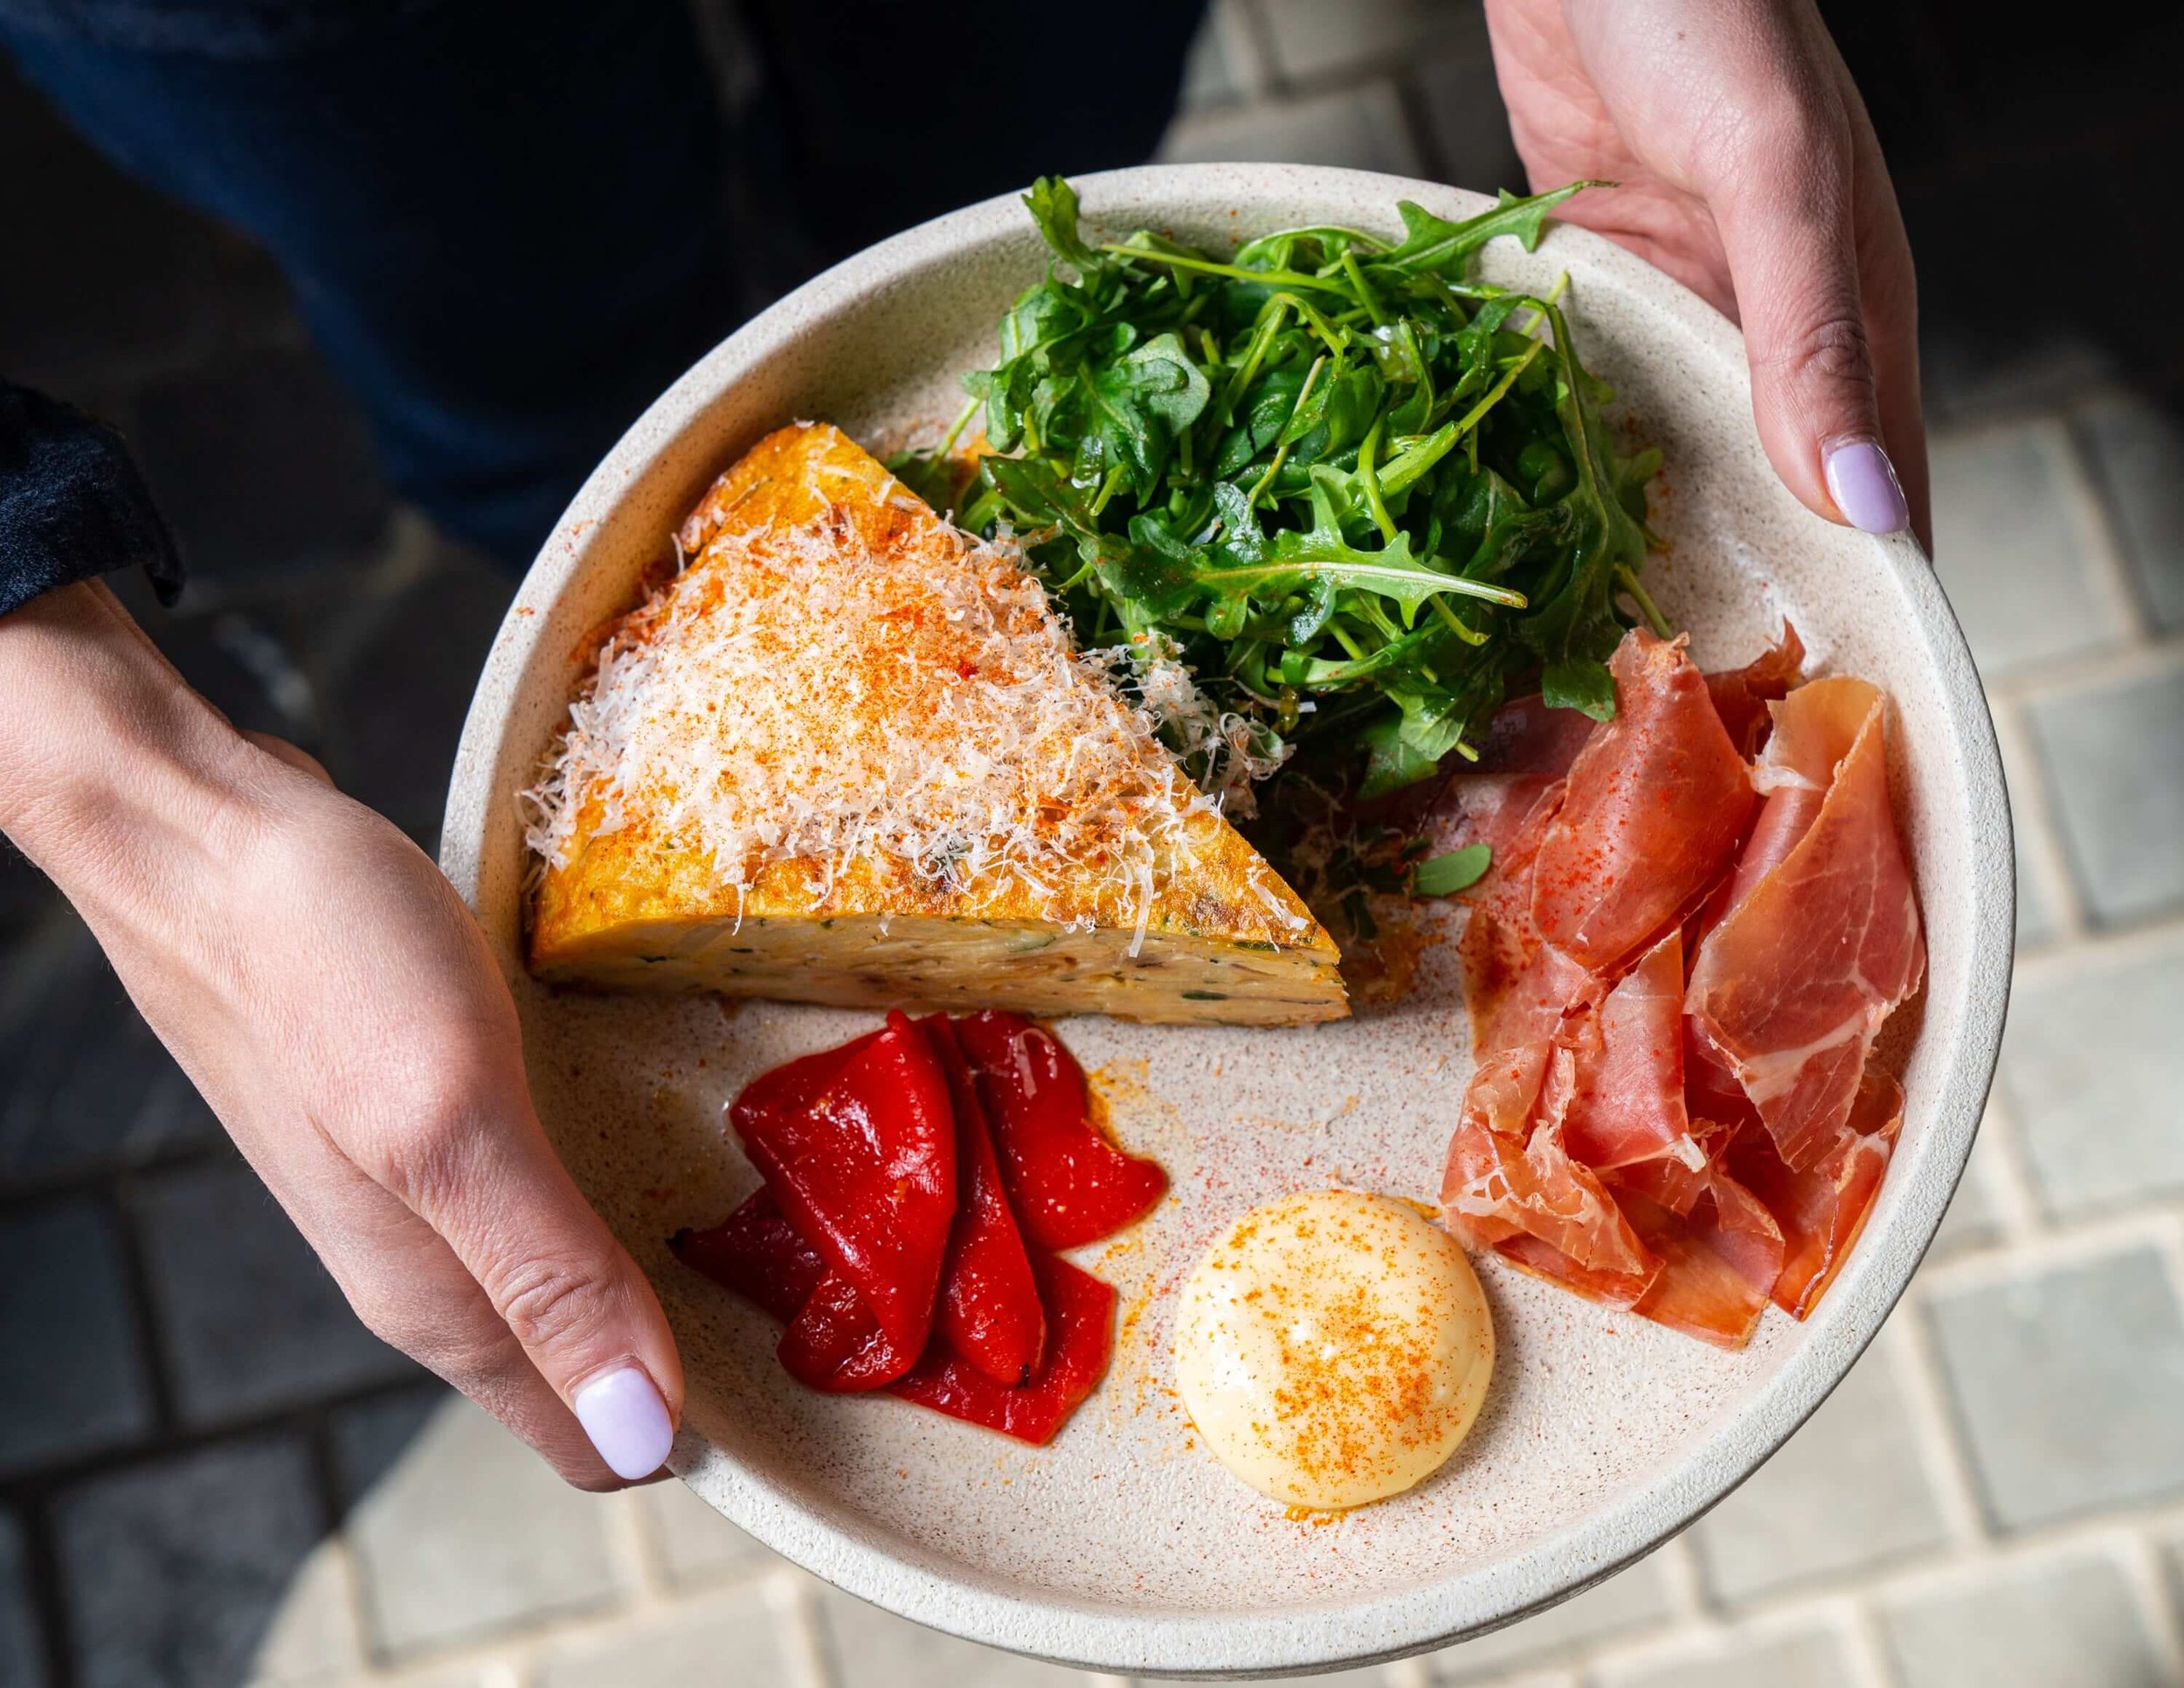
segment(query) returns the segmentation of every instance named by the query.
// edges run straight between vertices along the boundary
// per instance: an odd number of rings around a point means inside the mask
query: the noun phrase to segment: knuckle
[[[397,1301],[373,1294],[351,1291],[348,1298],[359,1321],[376,1339],[437,1373],[441,1370],[427,1350],[432,1346],[429,1326],[420,1325],[406,1314]]]
[[[459,1193],[475,1161],[480,1124],[489,1113],[490,1086],[479,1062],[460,1048],[426,1053],[407,1062],[404,1080],[382,1098],[377,1111],[384,1124],[370,1137],[368,1171],[414,1211],[425,1214],[439,1211]]]
[[[1760,361],[1769,372],[1797,386],[1853,386],[1870,392],[1871,379],[1870,348],[1866,327],[1861,316],[1847,312],[1828,314],[1794,334]]]
[[[1849,134],[1840,109],[1800,90],[1760,103],[1744,114],[1740,149],[1747,163],[1755,159],[1802,175],[1847,171],[1849,162]]]
[[[575,1342],[600,1327],[608,1318],[610,1296],[603,1263],[583,1260],[538,1258],[517,1261],[486,1287],[496,1310],[519,1342],[527,1349],[552,1348]]]
[[[466,1110],[458,1103],[431,1100],[406,1104],[384,1131],[374,1134],[370,1173],[415,1212],[428,1214],[439,1210],[461,1180],[469,1143]]]
[[[350,1304],[363,1324],[372,1334],[464,1393],[474,1395],[504,1366],[506,1356],[495,1350],[506,1344],[479,1337],[467,1320],[453,1320],[423,1305],[414,1294],[369,1290],[349,1294]]]

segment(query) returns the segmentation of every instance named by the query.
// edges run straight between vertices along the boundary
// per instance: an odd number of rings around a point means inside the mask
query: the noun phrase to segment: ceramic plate
[[[1993,733],[1964,641],[1931,571],[1910,540],[1863,537],[1813,518],[1781,489],[1756,443],[1739,340],[1731,324],[1652,267],[1584,231],[1557,227],[1533,255],[1500,240],[1485,255],[1486,275],[1542,291],[1566,269],[1583,355],[1620,392],[1617,413],[1667,455],[1655,522],[1671,543],[1647,578],[1705,666],[1742,663],[1791,619],[1821,671],[1863,675],[1890,692],[1899,814],[1915,858],[1931,958],[1925,998],[1908,1010],[1907,1122],[1864,1237],[1814,1318],[1800,1325],[1770,1310],[1748,1350],[1730,1355],[1482,1260],[1501,1347],[1489,1402],[1459,1456],[1413,1493],[1345,1515],[1299,1523],[1227,1475],[1195,1442],[1171,1385],[1171,1293],[1217,1227],[1275,1193],[1337,1184],[1430,1200],[1469,1062],[1451,945],[1427,947],[1417,989],[1400,1005],[1303,1031],[1148,1028],[1086,1017],[1061,1030],[1106,1096],[1120,1138],[1167,1166],[1174,1193],[1146,1224],[1079,1257],[1120,1290],[1119,1340],[1110,1376],[1050,1448],[1034,1450],[893,1400],[804,1393],[774,1363],[771,1323],[672,1260],[667,1235],[722,1217],[757,1181],[723,1131],[722,1105],[751,1075],[871,1025],[872,1015],[782,1005],[559,994],[530,983],[519,963],[524,854],[515,801],[563,715],[602,622],[623,609],[706,484],[764,432],[796,419],[829,419],[881,449],[936,434],[961,403],[957,373],[992,359],[997,314],[1042,271],[1044,251],[1018,204],[1003,198],[930,222],[826,273],[726,341],[653,405],[589,481],[531,570],[492,650],[466,730],[447,812],[444,863],[488,933],[517,996],[538,1110],[575,1175],[653,1278],[682,1346],[690,1392],[674,1469],[736,1524],[824,1579],[913,1619],[976,1641],[1104,1671],[1167,1674],[1295,1671],[1406,1653],[1506,1623],[1607,1575],[1685,1525],[1760,1464],[1825,1396],[1883,1323],[1933,1233],[1970,1148],[1998,1043],[2013,940],[2010,830]],[[1335,222],[1394,231],[1400,197],[1457,218],[1489,202],[1428,183],[1322,169],[1252,165],[1151,168],[1085,178],[1086,218],[1114,236],[1144,225],[1216,251],[1282,225]]]

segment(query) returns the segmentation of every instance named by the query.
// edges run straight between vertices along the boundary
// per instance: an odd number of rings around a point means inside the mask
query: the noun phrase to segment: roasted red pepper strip
[[[1112,1350],[1114,1291],[1104,1283],[1059,1259],[1034,1256],[1032,1260],[1046,1310],[1047,1345],[1043,1368],[1023,1387],[1005,1387],[936,1338],[917,1366],[888,1390],[923,1407],[1040,1445],[1048,1442],[1101,1380]],[[670,1245],[682,1262],[783,1320],[807,1306],[827,1276],[825,1263],[782,1214],[771,1193],[762,1188],[716,1228],[676,1234]]]
[[[830,1270],[784,1332],[777,1350],[778,1358],[791,1375],[815,1388],[841,1394],[879,1388],[902,1373],[898,1348],[893,1346],[869,1305],[849,1278]]]
[[[1046,1323],[1036,1280],[1009,1201],[971,1072],[945,1014],[937,1013],[918,1021],[948,1077],[956,1133],[957,1205],[943,1271],[935,1331],[960,1355],[1004,1387],[1020,1387],[1039,1370],[1046,1339]]]
[[[1014,1014],[989,1009],[957,1020],[957,1036],[974,1073],[1009,1193],[1025,1236],[1040,1249],[1058,1250],[1102,1240],[1151,1211],[1166,1188],[1165,1174],[1155,1162],[1126,1154],[1103,1136],[1092,1123],[1084,1075],[1075,1061],[1051,1034]]]
[[[835,1053],[789,1063],[754,1081],[731,1105],[730,1120],[789,1222],[826,1262],[830,1272],[784,1334],[779,1357],[792,1374],[815,1388],[838,1390],[876,1389],[914,1366],[928,1340],[956,1200],[954,1134],[947,1078],[925,1035],[900,1013],[889,1014],[886,1030]]]
[[[713,1281],[737,1293],[785,1324],[798,1313],[827,1274],[825,1263],[783,1214],[771,1191],[763,1186],[718,1225],[702,1230],[685,1228],[669,1238],[669,1246],[679,1260]]]
[[[1108,1367],[1112,1348],[1115,1292],[1109,1285],[1061,1259],[1038,1255],[1032,1258],[1047,1311],[1047,1352],[1043,1368],[1023,1387],[1006,1388],[938,1342],[915,1369],[889,1387],[893,1394],[939,1412],[999,1431],[1036,1446],[1049,1442],[1077,1406],[1092,1393]]]
[[[761,1188],[720,1225],[703,1231],[685,1230],[670,1238],[670,1247],[685,1263],[748,1299],[787,1325],[777,1350],[785,1369],[803,1380],[810,1371],[829,1379],[845,1368],[867,1364],[879,1336],[876,1323],[847,1280],[829,1270],[826,1263],[783,1214],[770,1189]]]
[[[837,1380],[879,1365],[877,1323],[847,1280],[829,1271],[823,1259],[798,1235],[767,1189],[762,1188],[720,1225],[703,1231],[684,1230],[670,1239],[670,1247],[685,1263],[742,1295],[786,1324],[778,1349],[784,1367],[797,1377]]]

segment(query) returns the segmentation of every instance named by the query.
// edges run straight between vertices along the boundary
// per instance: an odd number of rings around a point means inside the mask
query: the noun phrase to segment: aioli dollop
[[[1386,1198],[1332,1189],[1284,1197],[1247,1213],[1217,1240],[1184,1286],[1178,1310],[1178,1385],[1192,1420],[1221,1463],[1265,1496],[1315,1510],[1353,1507],[1407,1490],[1440,1468],[1466,1436],[1482,1404],[1494,1361],[1492,1322],[1477,1280],[1461,1246],[1416,1209]]]

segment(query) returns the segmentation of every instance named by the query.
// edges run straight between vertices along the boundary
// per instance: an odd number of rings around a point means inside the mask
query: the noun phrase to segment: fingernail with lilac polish
[[[1880,445],[1869,441],[1848,441],[1828,449],[1824,459],[1824,473],[1828,489],[1839,510],[1853,527],[1868,533],[1892,534],[1909,528],[1908,505],[1891,462]]]
[[[664,1464],[673,1442],[673,1428],[665,1402],[656,1387],[640,1368],[628,1366],[588,1384],[576,1394],[572,1406],[581,1425],[603,1460],[620,1477],[632,1482],[652,1475]]]

